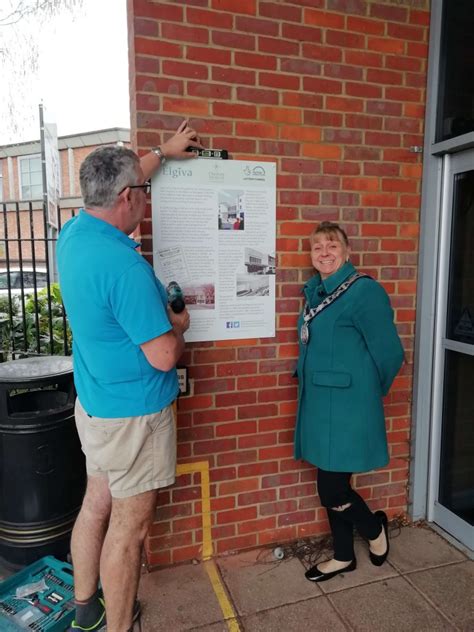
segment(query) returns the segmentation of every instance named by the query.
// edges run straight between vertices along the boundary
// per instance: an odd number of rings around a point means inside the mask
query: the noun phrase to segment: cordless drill
[[[172,311],[177,314],[181,313],[185,309],[185,305],[184,296],[180,287],[176,281],[172,281],[168,284],[167,289],[168,303]]]

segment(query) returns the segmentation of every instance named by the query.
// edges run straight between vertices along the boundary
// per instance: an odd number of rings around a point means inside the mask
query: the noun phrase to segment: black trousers
[[[317,486],[321,504],[326,508],[333,539],[334,559],[341,561],[350,561],[354,558],[353,535],[354,525],[363,538],[373,540],[380,535],[382,526],[378,517],[374,515],[360,495],[350,485],[352,473],[346,472],[330,472],[318,468],[317,475]],[[351,503],[349,507],[341,512],[333,509],[347,504]]]

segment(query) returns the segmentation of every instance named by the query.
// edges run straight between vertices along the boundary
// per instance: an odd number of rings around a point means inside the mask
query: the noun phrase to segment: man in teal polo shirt
[[[73,336],[74,379],[78,396],[76,403],[76,423],[86,459],[88,482],[83,504],[73,531],[71,542],[75,584],[76,617],[71,630],[100,630],[107,623],[108,632],[129,632],[139,613],[136,597],[138,586],[142,545],[154,515],[158,489],[174,483],[176,462],[176,431],[171,406],[179,391],[175,367],[184,347],[183,335],[189,326],[189,312],[175,314],[168,309],[166,292],[147,261],[137,251],[138,244],[128,236],[144,218],[150,176],[168,158],[180,159],[194,157],[186,147],[202,147],[195,131],[184,121],[171,139],[140,159],[130,149],[114,146],[100,148],[91,153],[81,165],[80,178],[84,209],[63,227],[58,241],[57,254],[61,289]],[[106,604],[98,592],[99,574]]]

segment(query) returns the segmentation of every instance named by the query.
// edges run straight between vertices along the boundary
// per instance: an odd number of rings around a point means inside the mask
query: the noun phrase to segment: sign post
[[[54,241],[57,236],[58,226],[59,201],[60,193],[60,160],[59,155],[56,124],[52,123],[47,123],[45,120],[43,103],[39,105],[40,127],[41,152],[43,183],[43,200],[45,212],[45,227],[47,242],[47,253],[51,278],[51,282],[56,281],[56,271]]]

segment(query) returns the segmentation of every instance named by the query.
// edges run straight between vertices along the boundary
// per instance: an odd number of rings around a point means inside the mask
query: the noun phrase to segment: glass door
[[[431,449],[429,520],[436,523],[470,549],[474,551],[474,149],[451,156],[447,154],[444,159],[442,212],[442,222],[440,234],[440,254],[438,272],[438,299],[437,303],[434,378],[433,383],[433,419]]]

